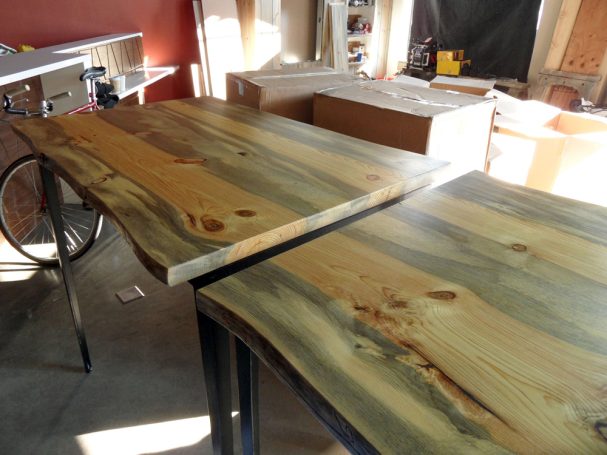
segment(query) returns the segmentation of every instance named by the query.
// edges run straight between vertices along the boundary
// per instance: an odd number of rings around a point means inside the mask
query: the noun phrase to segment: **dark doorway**
[[[534,43],[541,0],[415,0],[414,5],[411,35],[412,39],[432,36],[446,49],[465,49],[465,59],[472,59],[472,74],[483,77],[510,77],[526,83]]]

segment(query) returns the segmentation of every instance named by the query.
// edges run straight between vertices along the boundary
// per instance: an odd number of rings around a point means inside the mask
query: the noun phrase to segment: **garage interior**
[[[605,0],[343,0],[158,0],[54,2],[34,1],[13,6],[0,34],[0,174],[0,222],[0,452],[10,454],[203,454],[488,453],[603,453],[607,452],[607,376],[602,325],[607,321],[607,13]],[[103,219],[79,257],[71,262],[80,316],[73,315],[72,293],[51,238],[52,266],[17,251],[17,228],[28,215],[29,190],[7,184],[12,165],[30,154],[61,177],[60,193],[72,185],[83,213],[100,212]],[[215,257],[240,234],[259,255],[268,243],[270,255],[198,287],[202,272],[179,279],[196,255],[165,271],[164,252],[154,264],[145,245],[159,244],[153,221],[172,216],[161,200],[195,199],[203,211],[194,217],[187,211],[169,223],[184,243],[200,229]],[[209,401],[216,384],[209,386],[200,313],[230,330],[232,447],[221,444]],[[170,187],[179,183],[155,173],[158,200],[135,196],[143,181],[119,187],[111,197],[99,189],[133,163],[143,169],[148,146],[151,162],[201,169],[209,179],[197,194],[184,179],[182,195]],[[248,434],[236,355],[239,338],[259,357],[258,425]],[[298,357],[283,331],[298,324],[320,337],[320,355]],[[260,331],[279,317],[270,308],[300,306],[298,294],[312,302],[270,335]],[[243,190],[242,206],[218,207],[221,196],[239,204],[239,197],[212,190],[214,179]],[[279,223],[276,227],[248,204],[269,202]],[[94,369],[86,373],[86,360],[77,324],[81,316]],[[324,215],[346,205],[358,207],[342,219],[332,218],[325,235]],[[267,296],[267,314],[249,313],[245,301]],[[312,288],[336,308],[315,314]],[[88,135],[83,126],[89,117],[103,119],[107,128]],[[389,283],[397,263],[385,258],[389,249],[408,269]],[[120,143],[129,144],[109,162],[102,147]],[[90,66],[105,70],[88,84],[79,77]],[[300,234],[314,237],[291,250],[279,250]],[[135,199],[160,218],[139,219]],[[287,204],[299,218],[282,232]],[[44,195],[43,228],[52,234],[50,212]],[[86,155],[100,161],[72,161],[60,150]],[[406,293],[422,285],[434,286],[417,299]],[[354,345],[353,354],[333,339],[344,336]],[[383,285],[366,267],[386,273]],[[244,243],[226,251],[225,256],[240,254]],[[209,187],[213,205],[199,196]],[[265,162],[238,163],[262,155]],[[330,320],[335,334],[320,330]],[[301,349],[316,345],[312,334]],[[201,123],[192,126],[198,108]],[[58,200],[68,206],[66,192]]]

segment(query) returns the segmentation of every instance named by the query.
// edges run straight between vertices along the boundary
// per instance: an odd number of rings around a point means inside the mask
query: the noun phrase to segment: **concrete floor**
[[[93,372],[88,375],[84,373],[61,278],[58,269],[39,269],[14,262],[25,262],[0,238],[0,423],[0,454],[135,454],[140,453],[193,454],[211,454],[206,404],[192,290],[188,285],[169,288],[153,278],[139,263],[126,243],[106,222],[101,235],[91,250],[74,263],[81,308],[93,364]],[[263,366],[260,373],[261,427],[261,445],[263,454],[346,454],[346,450],[330,436],[282,383]],[[145,298],[123,305],[115,296],[116,292],[137,284],[146,294]],[[236,431],[239,423],[237,415],[234,420]]]

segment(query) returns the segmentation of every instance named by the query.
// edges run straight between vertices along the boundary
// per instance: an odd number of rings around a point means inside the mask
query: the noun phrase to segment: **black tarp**
[[[413,39],[432,36],[446,49],[465,49],[465,59],[472,59],[472,73],[481,76],[493,76],[514,78],[526,83],[534,42],[541,0],[415,0],[414,5],[411,35]]]

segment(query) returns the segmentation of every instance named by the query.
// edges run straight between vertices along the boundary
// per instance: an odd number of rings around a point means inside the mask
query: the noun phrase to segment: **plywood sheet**
[[[583,0],[574,27],[563,61],[561,68],[562,71],[585,74],[599,74],[599,69],[603,60],[607,47],[607,1],[603,0]]]
[[[563,60],[576,20],[582,1],[583,0],[563,0],[560,11],[558,20],[553,34],[547,58],[545,63],[544,68],[554,70],[560,70]]]
[[[344,72],[348,71],[347,29],[347,8],[346,4],[336,3],[329,4],[330,10],[331,35],[332,47],[332,65],[337,71]]]
[[[241,31],[241,35],[243,47],[245,70],[253,69],[254,65],[256,35],[255,26],[255,0],[236,0],[236,2]]]

